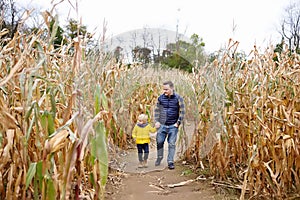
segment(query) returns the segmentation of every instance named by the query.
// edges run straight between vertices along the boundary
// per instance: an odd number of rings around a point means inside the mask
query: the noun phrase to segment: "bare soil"
[[[177,162],[175,166],[175,170],[169,170],[166,166],[165,168],[146,172],[147,171],[142,171],[139,173],[128,173],[112,170],[109,177],[109,181],[106,187],[106,200],[152,200],[156,199],[163,200],[181,200],[185,199],[194,200],[198,200],[202,199],[208,200],[239,199],[239,195],[235,194],[236,191],[228,190],[228,188],[223,188],[213,185],[211,179],[207,178],[203,175],[194,173],[191,165],[184,164],[181,162]]]
[[[155,136],[151,138],[149,159],[147,168],[138,168],[138,164],[137,151],[135,145],[125,151],[119,151],[111,154],[110,173],[108,177],[108,182],[106,186],[105,200],[185,200],[189,199],[190,200],[234,200],[239,199],[238,191],[234,190],[229,187],[224,187],[220,185],[216,185],[213,179],[208,176],[208,169],[195,169],[193,165],[179,159],[182,153],[179,147],[177,149],[177,153],[175,157],[175,170],[169,170],[165,158],[162,161],[160,166],[156,166],[154,165],[156,158]],[[164,157],[166,157],[168,148],[167,143],[165,143],[164,150]],[[187,132],[192,133],[193,127],[187,126]]]

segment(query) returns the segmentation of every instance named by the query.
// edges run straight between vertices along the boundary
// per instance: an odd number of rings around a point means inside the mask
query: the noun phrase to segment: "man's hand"
[[[160,122],[156,122],[155,124],[155,128],[158,129],[160,128]]]

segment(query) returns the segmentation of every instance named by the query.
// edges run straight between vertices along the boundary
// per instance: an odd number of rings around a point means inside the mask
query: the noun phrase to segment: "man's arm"
[[[159,122],[160,117],[160,113],[161,111],[159,99],[158,98],[155,109],[154,110],[154,116],[155,122]]]
[[[157,130],[160,126],[160,121],[159,123],[161,109],[160,106],[160,102],[158,98],[154,112],[155,126],[155,127]]]
[[[177,123],[179,126],[184,119],[185,111],[185,109],[184,100],[180,95],[179,98],[179,117]]]

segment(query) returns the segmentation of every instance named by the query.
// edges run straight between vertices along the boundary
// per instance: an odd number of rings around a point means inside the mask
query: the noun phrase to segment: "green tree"
[[[55,49],[59,48],[67,43],[67,42],[64,36],[63,37],[64,32],[63,28],[57,24],[58,22],[58,20],[52,19],[50,22],[50,33],[51,33],[55,32],[55,36],[53,40],[53,44]]]
[[[195,67],[199,67],[201,65],[205,63],[206,57],[204,51],[205,44],[202,38],[198,37],[200,36],[196,34],[193,34],[191,37],[192,42],[191,53],[191,58],[193,61],[193,65],[194,63]]]
[[[91,34],[87,31],[87,26],[80,24],[77,20],[73,19],[71,19],[68,22],[67,26],[66,24],[66,34],[67,34],[69,38],[73,39],[79,36],[83,36],[86,37],[91,38]]]
[[[86,54],[90,53],[96,47],[96,43],[93,38],[93,35],[87,30],[87,26],[82,24],[76,20],[74,19],[70,19],[65,27],[65,33],[67,38],[72,41],[75,38],[79,37],[83,39],[84,41],[85,50]]]
[[[283,50],[285,42],[284,43],[284,38],[282,38],[281,43],[276,44],[276,46],[274,50],[275,53],[279,53],[279,56]],[[274,54],[273,60],[276,61],[280,60],[278,58],[278,54]]]
[[[197,34],[193,34],[190,39],[191,42],[183,41],[184,40],[179,40],[176,42],[167,44],[166,48],[168,48],[163,52],[162,59],[162,64],[166,65],[169,67],[173,68],[177,68],[185,71],[192,72],[192,68],[194,67],[198,67],[205,62],[205,58],[204,49],[205,43],[204,43],[202,38],[200,38]]]
[[[162,64],[167,66],[171,68],[174,68],[190,72],[192,72],[193,65],[187,60],[183,57],[177,53],[173,53],[169,56],[164,58],[162,62]]]
[[[113,57],[116,63],[121,63],[123,58],[123,53],[122,55],[123,48],[119,46],[117,46],[114,51]]]
[[[144,64],[148,64],[151,60],[151,50],[149,48],[137,46],[132,50],[133,56],[133,61],[136,62],[140,62]]]

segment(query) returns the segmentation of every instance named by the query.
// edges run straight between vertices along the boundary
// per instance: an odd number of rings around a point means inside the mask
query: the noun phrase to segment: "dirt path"
[[[211,180],[203,175],[194,173],[193,167],[177,159],[175,166],[175,170],[169,170],[164,159],[161,166],[155,166],[154,164],[156,156],[155,155],[156,151],[152,147],[150,152],[148,168],[137,168],[137,156],[135,148],[127,152],[118,160],[124,162],[123,171],[112,169],[109,178],[109,182],[106,187],[106,200],[164,200],[184,200],[182,199],[197,200],[201,199],[209,200],[238,199],[238,197],[221,188],[217,188],[211,184]]]
[[[186,200],[187,198],[190,200],[211,200],[237,199],[239,198],[232,193],[223,188],[217,188],[213,185],[211,180],[200,173],[196,173],[192,166],[185,163],[179,159],[181,153],[179,148],[177,147],[175,159],[175,170],[168,170],[166,159],[168,146],[166,141],[164,148],[164,158],[162,161],[160,166],[155,166],[156,154],[155,140],[153,137],[150,144],[150,152],[147,168],[138,168],[137,150],[134,146],[131,150],[117,152],[117,154],[113,155],[114,161],[110,163],[110,172],[108,184],[106,186],[106,200]],[[188,132],[192,132],[191,129],[194,128],[190,126]]]

